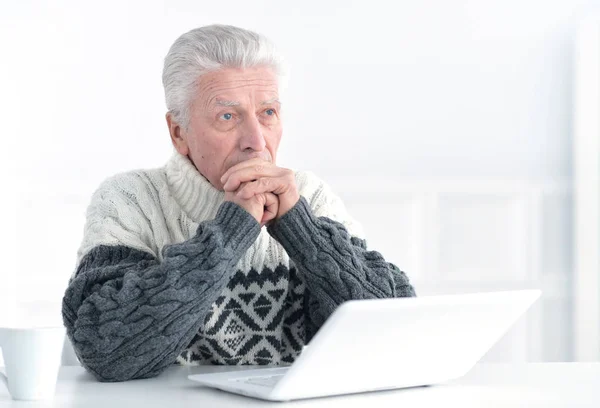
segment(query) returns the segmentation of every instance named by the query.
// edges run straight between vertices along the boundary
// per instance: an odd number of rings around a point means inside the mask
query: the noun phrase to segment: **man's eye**
[[[227,121],[231,120],[233,116],[231,113],[227,113],[223,114],[219,117]]]
[[[268,115],[271,116],[273,116],[275,113],[274,109],[268,109],[264,112]]]

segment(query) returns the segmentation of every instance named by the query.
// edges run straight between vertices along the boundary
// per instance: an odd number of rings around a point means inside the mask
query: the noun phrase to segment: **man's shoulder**
[[[348,214],[347,210],[340,196],[335,193],[329,184],[310,171],[295,171],[296,181],[299,194],[306,198],[311,208],[316,216],[324,216],[343,224],[351,235],[361,238],[365,236],[361,225]]]
[[[327,183],[313,172],[305,170],[301,170],[299,171],[295,171],[296,184],[299,194],[305,197],[313,210],[317,210],[324,206],[328,206],[330,202],[338,199],[338,198]]]
[[[298,190],[301,195],[311,195],[316,191],[321,189],[325,186],[325,182],[314,173],[314,172],[306,170],[294,170],[295,177]]]
[[[115,196],[126,197],[133,201],[137,201],[148,196],[152,190],[160,190],[163,184],[167,183],[163,167],[158,168],[142,169],[136,169],[119,172],[107,177],[102,181],[94,192],[92,199],[100,199],[106,196]]]

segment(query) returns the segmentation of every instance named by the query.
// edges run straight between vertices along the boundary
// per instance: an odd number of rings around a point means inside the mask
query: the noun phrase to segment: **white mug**
[[[62,352],[65,335],[65,327],[55,326],[57,327],[5,328],[0,328],[0,345],[4,360],[6,375],[0,372],[0,379],[7,387],[13,399],[18,400],[35,400],[52,399],[54,395],[61,362]]]

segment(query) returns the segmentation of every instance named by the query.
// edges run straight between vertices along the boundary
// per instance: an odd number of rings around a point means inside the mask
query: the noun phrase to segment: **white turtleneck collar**
[[[198,171],[192,161],[186,156],[174,150],[173,154],[165,166],[167,181],[174,197],[188,216],[194,221],[198,223],[205,220],[214,218],[220,206],[224,200],[224,192],[217,189]]]

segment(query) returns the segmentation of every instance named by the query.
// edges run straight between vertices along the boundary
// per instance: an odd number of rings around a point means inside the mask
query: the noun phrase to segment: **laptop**
[[[283,401],[439,384],[464,376],[508,330],[518,319],[541,295],[541,290],[510,291],[428,296],[420,297],[347,301],[338,307],[292,365],[204,374],[188,375],[189,379],[204,385],[233,393],[271,401]]]

